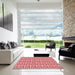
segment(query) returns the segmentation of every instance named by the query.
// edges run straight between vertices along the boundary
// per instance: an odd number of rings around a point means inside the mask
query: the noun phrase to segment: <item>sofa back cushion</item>
[[[71,44],[69,47],[70,52],[75,53],[75,44]]]
[[[55,42],[50,42],[50,47],[54,48],[55,46]]]

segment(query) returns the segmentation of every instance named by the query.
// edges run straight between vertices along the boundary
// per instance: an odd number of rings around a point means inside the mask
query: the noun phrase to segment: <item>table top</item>
[[[44,50],[37,50],[39,51],[34,51],[34,54],[49,54],[49,52]]]

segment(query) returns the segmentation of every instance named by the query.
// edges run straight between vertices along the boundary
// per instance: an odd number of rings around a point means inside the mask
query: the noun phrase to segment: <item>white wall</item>
[[[15,32],[12,32],[3,28],[0,27],[0,41],[18,41],[16,40],[16,36]]]
[[[6,5],[9,10],[13,15],[13,31],[10,31],[0,27],[0,41],[13,41],[18,42],[18,32],[17,19],[17,10],[15,4],[12,3],[14,2],[11,2],[8,0],[7,1],[3,0],[2,2]],[[5,2],[4,3],[4,1],[5,1]]]

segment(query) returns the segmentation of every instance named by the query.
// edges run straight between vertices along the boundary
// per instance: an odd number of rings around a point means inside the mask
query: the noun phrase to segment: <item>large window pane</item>
[[[24,41],[22,40],[27,41],[34,41],[32,42],[25,42],[25,47],[40,48],[45,48],[46,41],[49,40],[61,40],[62,36],[63,29],[62,16],[62,10],[19,10],[19,14],[21,15],[19,15],[21,27],[21,36],[22,36],[21,40]],[[57,49],[59,46],[58,42],[56,45]],[[40,41],[38,40],[42,40],[39,42],[38,43],[35,41]],[[41,41],[42,41],[44,40],[43,44]],[[57,37],[59,38],[56,38]]]
[[[46,36],[46,34],[49,34],[51,36],[49,37],[62,36],[62,28],[63,30],[62,25],[62,10],[19,10],[20,15],[20,19],[21,29],[23,33],[23,34],[25,37],[28,36],[35,36],[33,35],[40,36],[38,35],[42,36]],[[59,34],[58,32],[59,29]]]

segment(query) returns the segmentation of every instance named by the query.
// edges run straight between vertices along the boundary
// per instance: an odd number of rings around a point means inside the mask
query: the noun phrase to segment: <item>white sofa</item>
[[[23,53],[24,49],[24,47],[20,46],[16,47],[18,48],[4,50],[5,49],[0,49],[0,64],[11,64],[19,55]]]

